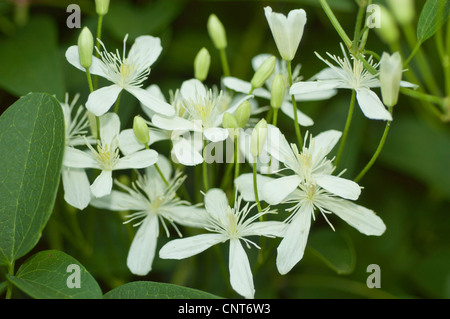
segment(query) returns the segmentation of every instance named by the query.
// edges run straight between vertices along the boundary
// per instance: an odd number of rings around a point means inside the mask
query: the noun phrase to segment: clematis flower
[[[65,126],[66,149],[71,147],[75,147],[85,145],[87,139],[88,143],[95,142],[92,137],[88,136],[89,125],[87,115],[84,108],[80,105],[74,115],[72,116],[74,108],[79,98],[79,93],[75,96],[69,105],[69,97],[67,93],[65,97],[65,102],[60,103],[64,114]],[[63,165],[62,170],[62,180],[64,191],[64,198],[66,202],[72,206],[82,210],[87,207],[91,199],[91,193],[89,187],[89,181],[86,173],[83,168],[73,168]]]
[[[283,78],[286,89],[281,107],[281,111],[293,120],[295,119],[293,111],[292,99],[289,93],[289,85],[287,65],[285,61],[281,60],[277,60],[273,74],[266,82],[265,86],[254,90],[252,94],[258,97],[269,100],[271,99],[271,88],[275,75],[280,74]],[[333,89],[310,93],[306,92],[295,95],[295,99],[297,102],[306,101],[326,100],[337,94],[337,91]],[[235,91],[248,94],[251,89],[251,83],[234,77],[227,77],[222,81],[226,87]],[[298,110],[297,111],[297,118],[299,124],[306,127],[311,126],[314,124],[313,120],[305,114]],[[252,66],[255,72],[265,60],[272,55],[266,54],[261,54],[256,56],[252,60]],[[301,66],[297,64],[292,73],[293,83],[301,80],[300,71]]]
[[[305,25],[307,21],[306,12],[302,9],[291,10],[287,17],[280,13],[273,12],[271,7],[268,6],[264,8],[266,18],[270,28],[278,50],[284,61],[292,61],[295,55],[303,35]]]
[[[341,47],[343,54],[343,58],[328,54],[338,65],[337,67],[316,53],[319,58],[329,66],[318,74],[315,81],[301,81],[293,84],[290,90],[290,94],[300,94],[326,91],[332,89],[348,89],[355,90],[356,94],[356,98],[363,114],[370,119],[392,121],[392,117],[383,104],[378,96],[370,89],[380,87],[380,81],[377,74],[373,75],[366,69],[361,61],[352,56],[349,58],[342,44]],[[407,87],[416,87],[416,85],[402,81],[400,86]],[[379,64],[372,61],[372,56],[368,60],[369,64],[376,69]]]
[[[101,139],[97,143],[97,149],[94,149],[89,143],[85,143],[91,151],[83,151],[71,147],[65,148],[64,165],[73,168],[90,168],[99,169],[102,171],[90,187],[92,194],[96,197],[101,197],[111,193],[113,181],[112,176],[112,170],[119,170],[135,168],[137,169],[148,167],[156,163],[158,156],[157,152],[153,150],[144,150],[133,153],[123,157],[120,156],[118,145],[118,140],[120,129],[120,120],[116,113],[108,113],[100,118],[100,126]]]
[[[124,191],[113,190],[110,195],[92,200],[91,205],[98,208],[116,211],[132,211],[126,223],[139,220],[134,226],[139,228],[132,242],[127,259],[127,266],[133,274],[144,276],[150,272],[155,255],[160,224],[169,238],[168,222],[174,227],[181,238],[181,233],[176,224],[192,227],[201,227],[204,220],[205,210],[196,206],[192,206],[187,202],[179,199],[175,194],[186,178],[179,173],[175,173],[172,178],[172,169],[168,160],[161,155],[158,159],[158,166],[169,185],[166,185],[154,166],[148,167],[145,171],[145,176],[138,173],[138,178],[130,188],[116,181],[117,185]]]
[[[172,138],[187,132],[194,132],[194,138],[187,138],[183,137],[177,140],[177,148],[176,150],[177,158],[183,165],[195,165],[203,162],[203,158],[200,152],[202,147],[202,143],[203,137],[210,142],[221,142],[227,139],[229,131],[221,126],[224,114],[226,112],[233,114],[240,105],[253,96],[247,96],[233,101],[226,92],[215,89],[207,89],[198,79],[191,79],[182,83],[178,98],[178,115],[173,117],[168,117],[157,114],[152,115],[152,122],[154,126],[166,130],[173,131]]]
[[[113,83],[113,85],[101,88],[91,93],[86,104],[86,108],[97,116],[101,116],[107,112],[115,102],[123,89],[136,97],[143,105],[155,112],[168,116],[174,115],[174,110],[172,106],[155,98],[145,90],[140,87],[147,78],[150,73],[150,66],[156,61],[162,50],[160,39],[152,36],[141,36],[136,39],[127,56],[126,45],[128,35],[124,39],[124,45],[122,57],[119,53],[108,52],[101,40],[102,51],[98,50],[101,59],[92,56],[92,64],[89,69],[90,73],[96,75],[103,77]],[[72,65],[85,72],[85,68],[81,66],[77,46],[70,46],[66,52],[66,58]]]
[[[210,189],[205,196],[205,206],[207,214],[206,226],[204,228],[212,232],[195,236],[171,241],[161,248],[159,256],[164,259],[184,259],[200,253],[214,245],[228,241],[230,242],[229,257],[230,282],[233,289],[238,293],[246,298],[254,298],[255,290],[249,261],[245,251],[242,246],[241,241],[245,243],[248,248],[252,245],[258,248],[257,244],[245,237],[252,236],[281,237],[284,231],[284,223],[272,221],[255,222],[260,216],[270,212],[267,208],[260,213],[256,214],[251,217],[247,218],[250,211],[254,206],[248,203],[242,207],[242,198],[238,195],[233,208],[230,207],[225,193],[219,189]]]

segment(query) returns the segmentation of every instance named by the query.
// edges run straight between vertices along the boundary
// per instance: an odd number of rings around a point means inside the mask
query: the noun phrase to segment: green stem
[[[387,121],[385,129],[376,151],[369,162],[357,176],[355,179],[355,182],[359,182],[370,169],[373,165],[377,159],[383,148],[386,141],[389,130],[392,122],[391,121]],[[390,107],[389,111],[392,115],[392,107]]]
[[[202,164],[202,170],[203,182],[205,194],[209,189],[208,176],[208,169],[206,160],[204,160]]]
[[[293,107],[294,119],[294,125],[295,131],[300,149],[303,147],[303,141],[298,120],[297,110],[298,110],[296,102],[295,97],[294,95],[291,95],[291,99]],[[286,61],[287,63],[288,74],[289,86],[291,87],[293,83],[292,74],[292,70],[291,61]]]
[[[169,186],[169,184],[167,180],[164,176],[157,163],[154,164],[156,169],[163,181],[168,188]]]
[[[95,55],[98,59],[99,57],[100,44],[99,40],[101,40],[102,30],[103,15],[99,15],[98,19],[97,30],[97,37]],[[97,74],[94,78],[94,88],[97,89],[98,87],[98,78]]]
[[[87,78],[90,91],[91,94],[94,90],[91,77],[89,69],[86,69],[86,74]]]
[[[441,113],[433,104],[437,104],[440,108],[444,110],[444,99],[440,97],[431,95],[414,90],[406,88],[400,88],[400,92],[403,94],[427,103],[428,104],[424,104],[429,110],[431,112],[435,115],[439,116],[443,115]]]
[[[352,51],[355,55],[359,47],[360,38],[363,20],[364,19],[365,11],[367,3],[364,1],[360,1],[358,13],[356,23],[355,25],[354,36],[352,47]]]
[[[255,161],[253,164],[253,176],[254,194],[259,214],[262,210],[261,205],[259,199],[257,183],[257,164],[256,160],[257,160],[255,157]]]
[[[325,13],[328,17],[330,21],[341,38],[349,49],[352,47],[352,41],[348,36],[340,24],[338,20],[329,6],[326,0],[318,0],[321,5]]]
[[[121,91],[118,96],[118,97],[114,106],[114,113],[118,114],[119,110],[121,95],[122,95],[122,91]]]
[[[349,109],[345,126],[342,138],[340,144],[338,152],[336,158],[335,165],[337,168],[341,158],[341,157],[347,138],[352,119],[355,104],[356,96],[356,91],[353,90]]]
[[[240,165],[239,160],[240,160],[239,141],[239,137],[240,136],[236,135],[234,141],[235,139],[235,146],[234,144],[235,152],[234,151],[235,155],[234,176],[234,180],[235,180],[239,177]],[[236,189],[235,188],[234,181],[233,184],[233,204],[235,200]]]
[[[11,299],[12,295],[13,284],[9,281],[8,280],[6,295],[6,299]],[[15,261],[13,261],[8,267],[8,274],[11,276],[15,275],[14,274]]]
[[[277,125],[278,109],[274,109],[273,112],[273,120],[272,122],[273,126],[277,126]]]
[[[222,67],[225,78],[226,77],[230,76],[230,71],[227,57],[225,49],[220,49],[222,50],[219,50],[221,62],[222,63]]]

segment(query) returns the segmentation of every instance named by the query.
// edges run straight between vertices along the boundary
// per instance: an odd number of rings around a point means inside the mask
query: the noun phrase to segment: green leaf
[[[0,87],[12,94],[18,97],[33,92],[46,92],[57,95],[56,97],[62,99],[65,93],[64,76],[62,71],[61,56],[58,49],[57,26],[52,19],[45,17],[33,18],[24,28],[19,28],[12,38],[0,38]]]
[[[28,259],[19,269],[15,276],[8,275],[7,278],[18,288],[32,297],[38,299],[98,299],[102,298],[102,292],[97,282],[87,270],[74,258],[62,252],[54,250],[49,250],[37,253]],[[79,274],[79,288],[73,286],[76,281]]]
[[[441,0],[428,0],[425,4],[422,10],[419,18],[417,30],[417,34],[418,42],[422,43],[434,35],[443,25],[447,20],[449,16],[450,10],[450,2]]]
[[[65,142],[65,127],[62,109],[59,102],[53,97],[44,93],[32,93],[20,99],[6,110],[0,118],[0,173],[0,264],[10,264],[30,251],[37,243],[52,211],[59,183]]]
[[[329,229],[323,229],[314,232],[309,236],[308,243],[308,248],[327,264],[328,266],[339,274],[348,274],[352,273],[355,267],[356,258],[354,248],[349,238],[342,235]]]
[[[172,284],[165,283],[137,281],[135,282],[128,283],[112,290],[104,295],[104,299],[216,299],[220,297],[198,290],[184,287]]]

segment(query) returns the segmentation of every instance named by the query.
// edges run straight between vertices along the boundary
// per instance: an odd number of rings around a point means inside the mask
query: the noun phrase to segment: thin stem
[[[97,30],[97,37],[96,46],[95,55],[98,59],[99,58],[99,54],[98,51],[100,48],[100,44],[99,40],[101,40],[102,31],[103,15],[99,15],[98,19]],[[97,89],[98,87],[98,78],[97,74],[94,78],[94,88]]]
[[[295,131],[300,149],[303,147],[303,141],[298,121],[297,106],[296,102],[295,97],[294,95],[291,95],[292,105],[293,105],[294,121],[294,125]],[[292,70],[291,61],[286,61],[287,63],[289,86],[292,86],[293,82],[292,75]]]
[[[91,75],[89,69],[86,69],[86,74],[87,78],[90,91],[92,93],[94,90],[92,82]]]
[[[359,182],[370,169],[373,165],[377,159],[383,148],[386,141],[389,130],[392,122],[391,121],[387,121],[385,129],[381,139],[375,153],[374,154],[371,159],[361,172],[359,173],[355,179],[355,182]],[[389,111],[392,115],[392,107],[390,107]]]
[[[330,21],[341,38],[347,46],[349,48],[353,47],[352,46],[352,41],[348,36],[340,24],[338,20],[329,6],[326,0],[319,0],[320,3],[325,13],[328,17]]]
[[[167,180],[164,176],[157,163],[154,164],[156,169],[163,181],[168,188],[169,186],[169,184]]]
[[[355,104],[356,96],[356,92],[353,90],[349,109],[345,126],[342,138],[340,144],[338,152],[336,158],[335,165],[337,168],[347,139],[348,134],[352,119]]]
[[[365,14],[365,10],[367,3],[364,1],[360,1],[359,6],[359,8],[356,22],[355,26],[354,37],[352,47],[354,55],[358,49],[359,45],[360,38],[363,20]]]
[[[6,295],[6,299],[11,299],[12,295],[13,284],[9,281],[8,280]],[[13,261],[8,267],[8,274],[11,276],[15,275],[14,274],[15,261]]]
[[[259,214],[262,210],[261,205],[259,200],[257,182],[257,164],[256,159],[255,157],[255,161],[253,164],[253,176],[254,194],[258,210]]]
[[[230,71],[227,57],[225,49],[221,49],[220,51],[219,49],[220,55],[220,57],[222,65],[223,72],[225,77],[231,76],[230,75]]]
[[[208,176],[208,169],[206,160],[205,159],[202,163],[202,172],[203,180],[204,190],[206,193],[209,189]]]
[[[278,110],[276,107],[273,111],[273,120],[272,122],[273,126],[277,126],[277,124]]]
[[[438,116],[442,116],[441,112],[432,104],[435,104],[439,105],[444,111],[444,99],[440,97],[431,95],[414,90],[406,88],[400,88],[401,93],[413,98],[420,100],[424,102],[428,102],[425,104],[430,111],[434,114]]]
[[[235,180],[239,177],[240,165],[239,161],[240,161],[239,142],[239,135],[236,135],[234,139],[235,145],[234,143],[235,153],[234,151],[235,155],[234,176],[234,180]],[[235,196],[236,192],[234,182],[233,183],[233,204],[235,200]]]

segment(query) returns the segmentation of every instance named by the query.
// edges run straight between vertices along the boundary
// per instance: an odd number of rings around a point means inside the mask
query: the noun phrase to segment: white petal
[[[400,81],[400,85],[401,87],[410,88],[417,89],[419,86],[413,83],[405,81]]]
[[[383,104],[377,95],[372,91],[368,89],[357,89],[356,94],[357,100],[360,107],[365,116],[370,119],[381,120],[392,121],[392,115],[388,112]]]
[[[326,80],[322,81],[302,81],[294,83],[291,87],[289,93],[291,95],[298,95],[318,93],[323,92],[324,96],[329,94],[329,91],[340,87],[341,83],[339,81],[331,80]]]
[[[331,90],[325,90],[316,92],[299,94],[294,95],[296,101],[318,101],[327,100],[336,95],[338,91],[335,89]]]
[[[145,148],[145,146],[137,140],[137,138],[134,133],[133,129],[127,129],[120,132],[119,139],[119,147],[122,152],[126,155],[136,152]]]
[[[317,161],[329,154],[338,142],[342,135],[341,131],[333,130],[330,130],[323,132],[313,138],[314,142],[314,146],[312,148],[312,153],[313,161]],[[311,145],[310,148],[311,151]]]
[[[203,163],[203,158],[201,154],[189,140],[183,138],[178,141],[174,142],[172,150],[172,153],[174,157],[173,160],[186,166],[194,166]]]
[[[292,175],[290,176],[282,177],[269,182],[265,183],[262,189],[263,199],[268,203],[272,205],[276,205],[280,203],[297,188],[301,181],[301,178],[297,175]]]
[[[155,97],[149,92],[141,88],[137,87],[127,87],[126,90],[137,98],[142,104],[142,105],[159,114],[170,117],[175,115],[175,110],[173,106]]]
[[[250,202],[255,202],[255,196],[253,184],[253,173],[246,173],[248,174],[243,174],[238,177],[234,182],[238,191],[239,191],[245,201]],[[262,190],[267,182],[273,181],[273,178],[257,174],[257,178],[258,194],[259,200],[264,200]]]
[[[180,117],[174,116],[176,117],[169,117],[161,116],[157,114],[155,114],[152,118],[152,123],[157,127],[163,129],[172,131],[175,130],[186,130],[193,131],[194,129],[194,124],[190,121],[186,119]]]
[[[140,226],[132,242],[127,258],[127,265],[131,272],[136,275],[145,276],[151,271],[153,259],[154,259],[159,231],[158,217],[152,214],[147,216],[144,221]]]
[[[68,48],[65,54],[66,58],[70,64],[79,69],[79,70],[86,71],[86,70],[82,65],[81,67],[78,49],[78,46],[75,45]],[[93,75],[98,75],[105,78],[109,79],[108,74],[107,76],[103,70],[103,63],[101,60],[94,56],[92,56],[92,64],[89,69],[90,74]]]
[[[146,35],[137,37],[128,54],[127,58],[132,64],[137,65],[143,70],[149,68],[156,60],[159,56],[162,50],[161,42],[159,38]]]
[[[385,232],[386,228],[384,223],[381,218],[376,215],[373,211],[359,205],[357,205],[349,201],[335,199],[326,203],[326,208],[331,211],[350,225],[362,233],[369,236],[381,236]]]
[[[268,134],[266,139],[267,149],[268,153],[276,159],[281,162],[290,165],[295,165],[296,162],[298,162],[296,157],[293,152],[286,138],[277,127],[273,126],[269,124],[267,129]]]
[[[115,113],[107,113],[100,117],[100,133],[102,144],[110,145],[114,145],[114,140],[118,139],[120,131],[120,120],[119,116]]]
[[[102,171],[98,177],[96,178],[94,182],[90,187],[92,194],[96,197],[102,197],[110,194],[112,189],[113,180],[112,179],[112,171],[110,170],[102,170]]]
[[[97,208],[110,210],[115,211],[137,211],[144,210],[148,209],[147,203],[134,197],[127,193],[120,191],[112,190],[110,194],[99,198],[93,198],[89,204]]]
[[[168,102],[167,101],[159,86],[155,84],[153,84],[144,89],[147,91],[156,98],[164,102]],[[147,107],[140,103],[142,110],[146,113],[149,118],[152,118],[155,113]]]
[[[122,91],[122,88],[114,84],[114,85],[109,86],[101,88],[90,93],[88,99],[86,103],[86,108],[96,116],[100,116],[106,113],[112,106],[116,101],[120,92]]]
[[[158,153],[158,157],[157,164],[162,173],[165,177],[167,180],[171,178],[172,174],[172,165],[168,159],[163,155]],[[159,180],[160,179],[159,172],[158,174],[155,166],[151,166],[146,169],[146,173],[147,177],[152,176],[157,176]],[[162,181],[161,181],[161,182],[165,183]]]
[[[314,125],[314,121],[309,117],[308,116],[297,109],[297,120],[299,124],[305,127],[311,126]],[[295,120],[293,106],[291,102],[286,101],[282,103],[281,107],[281,111],[289,117],[294,120]]]
[[[88,152],[81,151],[81,150],[70,147],[66,147],[65,150],[63,164],[65,166],[75,168],[100,168],[100,167],[96,159],[92,155],[92,153]]]
[[[227,211],[229,210],[229,203],[225,193],[223,190],[216,188],[209,190],[206,194],[204,199],[205,207],[208,213],[213,216],[218,220],[226,220]]]
[[[287,227],[285,235],[277,249],[277,256],[276,263],[278,271],[283,275],[288,273],[303,257],[310,230],[311,222],[311,216],[313,212],[313,208],[309,205],[305,204],[300,209]]]
[[[238,293],[244,297],[248,299],[253,299],[255,291],[253,282],[253,278],[248,258],[239,240],[237,239],[230,240],[229,263],[230,279],[230,283],[233,289]]]
[[[220,234],[203,234],[185,238],[172,240],[162,247],[159,253],[160,258],[165,259],[182,259],[190,257],[198,254],[204,251],[210,247],[226,240],[226,237]]]
[[[63,166],[62,171],[62,179],[64,191],[64,198],[66,202],[72,206],[82,210],[88,206],[91,198],[90,184],[86,173],[84,169],[75,168],[71,168]]]
[[[199,99],[203,99],[206,97],[207,93],[206,89],[202,82],[196,79],[189,79],[191,80],[184,81],[182,84],[180,91],[183,98],[187,100],[198,101]]]
[[[209,128],[204,130],[204,135],[206,139],[214,143],[223,141],[227,139],[229,134],[228,130],[223,128]]]
[[[114,170],[128,169],[133,168],[137,169],[146,168],[156,163],[158,158],[158,154],[155,150],[146,149],[145,150],[139,151],[128,155],[124,157],[120,158],[114,167]]]
[[[272,221],[266,221],[262,222],[255,222],[251,223],[248,227],[246,227],[242,235],[243,237],[250,236],[256,236],[279,237],[283,237],[285,233],[287,228],[286,224],[282,222]]]
[[[168,218],[181,225],[190,227],[201,228],[207,226],[207,213],[205,209],[192,206],[186,206],[177,206],[171,207],[164,212],[164,217]]]
[[[360,186],[356,183],[350,180],[335,176],[329,175],[322,175],[318,176],[314,176],[317,184],[328,191],[343,198],[351,200],[357,200],[361,194],[361,190]]]
[[[240,79],[233,77],[226,77],[223,81],[224,85],[228,88],[233,90],[237,92],[248,94],[251,90],[252,87],[250,82],[244,81]],[[266,99],[270,99],[270,92],[262,88],[258,88],[258,89],[253,90],[252,94],[256,96],[261,97]]]

